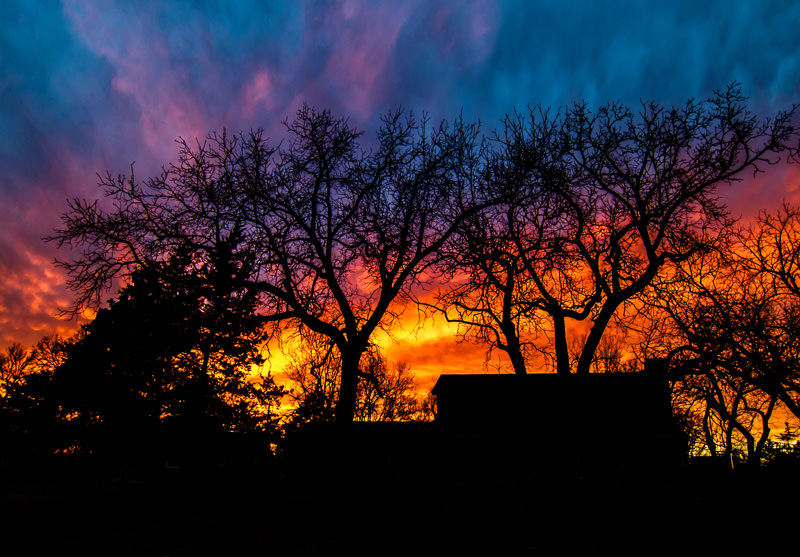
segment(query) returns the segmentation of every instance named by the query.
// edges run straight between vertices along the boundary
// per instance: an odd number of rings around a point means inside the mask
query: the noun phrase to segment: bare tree
[[[366,365],[368,377],[375,377],[375,381],[368,380],[362,381],[359,395],[360,407],[356,414],[356,419],[360,421],[402,421],[421,420],[425,419],[423,407],[423,401],[417,393],[417,387],[414,374],[406,363],[401,361],[390,367],[387,361],[377,352],[368,353]]]
[[[0,396],[5,397],[9,389],[23,381],[26,375],[33,373],[52,373],[65,359],[65,346],[69,343],[57,335],[43,337],[32,347],[25,347],[19,343],[13,343],[0,352]]]
[[[27,349],[19,343],[13,343],[0,353],[0,394],[5,397],[9,388],[21,380],[25,374],[29,372],[35,359],[35,351],[31,349]]]
[[[334,119],[329,113],[304,108],[289,129],[291,141],[280,153],[265,183],[243,179],[242,211],[255,242],[261,268],[257,287],[264,292],[274,315],[332,340],[341,361],[341,384],[336,409],[337,420],[349,421],[354,417],[361,358],[377,328],[389,326],[397,316],[397,304],[406,298],[420,276],[430,269],[460,221],[476,210],[471,189],[483,158],[476,127],[459,121],[451,128],[443,124],[429,131],[427,122],[399,112],[386,116],[378,133],[379,148],[370,153],[360,152],[356,133],[344,120]]]
[[[376,329],[390,325],[397,315],[398,307],[422,274],[431,268],[442,248],[463,218],[475,210],[471,188],[483,157],[477,128],[462,121],[429,129],[429,123],[398,111],[384,117],[374,152],[362,151],[358,132],[328,112],[304,107],[287,127],[288,139],[279,150],[268,146],[259,131],[240,136],[214,135],[194,148],[181,140],[179,160],[156,177],[139,184],[133,177],[107,176],[100,181],[115,208],[104,213],[96,202],[72,201],[63,227],[52,239],[83,250],[75,260],[62,263],[70,274],[78,305],[99,303],[103,291],[120,275],[164,259],[180,250],[199,262],[210,261],[220,243],[235,240],[234,254],[254,269],[250,276],[239,278],[239,285],[259,300],[258,313],[276,334],[307,330],[331,339],[341,361],[341,386],[336,407],[336,420],[351,421],[354,415],[360,362]]]
[[[739,258],[739,262],[750,275],[766,278],[766,284],[777,297],[800,300],[800,209],[784,203],[783,207],[774,214],[764,211],[758,217],[753,225],[739,229],[737,233]]]
[[[624,307],[639,298],[666,267],[690,260],[694,255],[713,247],[721,230],[733,223],[719,196],[719,186],[740,180],[749,171],[756,173],[779,161],[783,153],[794,159],[798,149],[798,130],[793,124],[796,107],[764,121],[752,115],[738,86],[732,85],[705,102],[691,100],[679,108],[668,108],[645,102],[638,113],[620,104],[610,104],[594,113],[581,103],[554,117],[541,108],[507,117],[495,139],[499,148],[485,183],[499,203],[493,204],[491,226],[483,228],[485,251],[471,260],[462,258],[467,276],[458,288],[471,315],[470,321],[480,324],[486,321],[487,309],[467,302],[482,292],[492,291],[496,300],[506,300],[504,292],[512,279],[521,294],[510,297],[509,302],[518,305],[517,315],[539,312],[549,317],[556,371],[568,374],[571,369],[566,322],[572,320],[593,322],[574,368],[581,375],[589,372],[606,329]],[[496,327],[495,344],[514,345],[519,329]],[[469,238],[474,231],[468,228],[461,236]],[[502,269],[500,278],[493,270]]]
[[[33,349],[33,359],[32,363],[33,371],[40,373],[51,373],[61,365],[66,360],[68,347],[73,343],[80,339],[82,333],[79,332],[68,338],[64,338],[59,335],[50,335],[42,337],[37,343]]]
[[[742,369],[762,391],[779,399],[781,403],[798,418],[800,418],[800,288],[798,284],[800,269],[800,210],[785,204],[782,209],[773,214],[766,212],[761,213],[753,225],[739,229],[736,234],[735,251],[736,271],[739,277],[739,328],[729,332],[719,331],[734,343],[741,358],[747,365]]]
[[[535,305],[537,294],[534,284],[528,278],[522,256],[510,233],[516,219],[523,218],[522,209],[514,203],[497,202],[504,198],[503,185],[498,190],[481,179],[479,183],[485,204],[485,209],[464,220],[440,265],[440,269],[450,280],[446,287],[435,294],[433,303],[418,300],[416,304],[428,311],[442,314],[448,322],[457,324],[459,339],[490,347],[487,353],[487,362],[495,348],[507,354],[515,374],[526,374],[527,363],[539,350],[534,338],[543,331],[542,315]],[[544,233],[540,228],[535,231],[534,241],[540,241]],[[491,167],[501,164],[494,160]]]
[[[674,392],[684,410],[690,407],[703,433],[705,445],[711,454],[729,454],[736,449],[745,454],[751,463],[758,463],[770,433],[770,421],[776,409],[782,406],[797,415],[799,365],[800,309],[798,302],[773,274],[763,269],[761,261],[779,262],[768,255],[787,250],[767,243],[765,229],[772,230],[776,218],[764,213],[754,226],[737,229],[719,251],[703,254],[676,268],[673,275],[655,283],[649,305],[663,316],[654,326],[660,329],[662,355],[671,356]],[[753,245],[758,245],[765,253],[754,253]]]
[[[736,373],[732,373],[722,364],[712,365],[708,364],[697,368],[675,383],[674,390],[682,406],[675,408],[679,413],[688,411],[687,407],[698,406],[700,413],[697,417],[702,434],[702,444],[712,456],[744,458],[751,464],[758,464],[771,431],[769,423],[777,406],[778,399],[765,393]]]

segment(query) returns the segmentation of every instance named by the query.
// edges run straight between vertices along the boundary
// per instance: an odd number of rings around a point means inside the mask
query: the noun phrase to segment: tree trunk
[[[514,373],[518,375],[523,375],[527,374],[526,363],[521,348],[521,344],[515,328],[512,322],[509,320],[502,323],[502,331],[506,341],[505,347],[503,348],[508,355],[513,367]]]
[[[570,367],[568,347],[566,336],[566,329],[564,316],[560,314],[553,315],[554,337],[556,360],[556,372],[560,375],[568,375],[570,372]]]
[[[356,348],[347,347],[340,350],[341,354],[341,380],[338,399],[335,411],[335,421],[338,423],[349,423],[353,421],[355,413],[358,379],[358,370],[361,356],[363,351]]]
[[[521,344],[514,321],[512,317],[513,295],[515,282],[513,270],[509,270],[508,276],[503,294],[503,310],[501,328],[503,335],[506,340],[506,351],[511,361],[515,374],[519,375],[523,375],[527,374],[525,359],[522,353]]]
[[[711,429],[710,418],[710,410],[706,407],[702,424],[705,438],[706,445],[712,457],[717,458],[717,449],[716,444],[714,440],[713,433]]]
[[[596,352],[603,335],[616,309],[617,304],[611,304],[607,302],[603,307],[594,322],[581,352],[576,371],[577,375],[586,375],[590,373],[592,363]]]
[[[513,367],[514,373],[517,375],[526,375],[527,373],[526,364],[523,356],[520,350],[518,344],[514,350],[510,345],[507,351]]]

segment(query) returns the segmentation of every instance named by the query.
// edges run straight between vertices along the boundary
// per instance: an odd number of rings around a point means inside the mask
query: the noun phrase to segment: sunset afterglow
[[[349,2],[232,3],[212,12],[189,3],[136,7],[116,2],[101,8],[78,0],[43,6],[28,2],[7,2],[3,8],[3,114],[6,121],[0,151],[4,167],[0,241],[0,343],[33,345],[43,334],[69,335],[79,324],[56,316],[73,302],[62,271],[52,265],[52,259],[69,255],[40,240],[58,228],[66,197],[98,198],[95,173],[134,173],[142,179],[175,159],[177,137],[201,140],[208,132],[263,127],[276,144],[285,136],[281,123],[305,103],[333,110],[364,131],[367,145],[382,112],[401,106],[430,113],[432,119],[464,117],[479,120],[488,134],[509,111],[539,104],[557,108],[582,99],[597,105],[616,98],[634,105],[641,99],[680,104],[688,97],[703,98],[732,81],[739,81],[757,113],[768,113],[797,101],[800,65],[792,14],[718,2],[699,13],[691,2],[664,2],[620,10],[596,8],[592,3],[543,8],[527,3]],[[455,342],[455,327],[438,317],[419,320],[416,309],[408,306],[390,335],[375,338],[391,360],[405,360],[425,386],[441,372],[483,371],[486,347]],[[732,212],[751,220],[760,210],[800,201],[800,170],[778,166],[769,172],[733,185],[724,193]],[[496,351],[487,369],[508,364]],[[749,51],[756,44],[763,45],[757,56]]]
[[[0,0],[0,508],[3,555],[616,555],[784,555],[800,520],[800,77],[799,0]]]

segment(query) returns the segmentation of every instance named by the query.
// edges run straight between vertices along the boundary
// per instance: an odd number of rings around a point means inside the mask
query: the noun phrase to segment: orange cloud
[[[42,336],[56,334],[68,336],[75,332],[79,326],[79,322],[56,318],[57,313],[69,306],[72,300],[70,293],[64,286],[64,277],[60,270],[54,267],[48,258],[29,250],[18,250],[24,260],[13,266],[4,266],[0,275],[0,348],[15,342],[33,346]]]

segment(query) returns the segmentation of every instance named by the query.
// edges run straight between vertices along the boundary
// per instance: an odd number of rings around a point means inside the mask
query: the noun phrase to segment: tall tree
[[[680,270],[669,284],[658,286],[654,305],[666,310],[671,320],[682,329],[680,335],[697,358],[712,358],[725,363],[727,372],[742,378],[776,400],[800,419],[800,410],[800,293],[795,286],[797,279],[797,255],[800,248],[800,222],[797,210],[788,205],[774,214],[763,212],[752,226],[741,227],[734,231],[730,248],[704,265],[694,262],[690,267]]]
[[[728,455],[740,452],[752,463],[756,464],[770,433],[770,421],[780,401],[773,390],[762,390],[757,379],[763,369],[767,355],[758,339],[763,338],[764,328],[763,298],[748,288],[748,277],[737,272],[729,253],[703,255],[688,265],[671,280],[656,285],[651,303],[667,315],[657,325],[664,340],[660,349],[670,357],[674,399],[677,411],[685,415],[693,414],[697,429],[702,432],[703,445],[714,456]]]
[[[104,213],[96,202],[72,201],[64,225],[53,238],[61,244],[80,246],[83,252],[66,264],[79,304],[98,303],[102,292],[119,275],[184,250],[202,260],[214,253],[218,244],[232,236],[241,237],[235,251],[252,262],[252,274],[237,283],[258,299],[257,314],[277,332],[310,330],[331,339],[341,358],[341,386],[336,408],[336,420],[353,420],[360,362],[376,329],[390,325],[397,314],[397,305],[433,263],[459,223],[475,209],[472,188],[481,166],[483,153],[476,126],[462,122],[430,128],[428,123],[401,112],[386,115],[379,130],[376,149],[367,153],[360,148],[358,132],[328,112],[304,107],[287,127],[289,138],[279,150],[268,146],[259,131],[240,136],[214,135],[194,148],[182,141],[179,159],[159,176],[138,184],[133,177],[106,176],[101,183],[115,207]]]
[[[501,200],[491,208],[496,216],[474,241],[476,225],[462,232],[468,244],[482,251],[457,260],[468,268],[469,277],[462,291],[466,299],[488,289],[496,299],[520,305],[519,314],[543,313],[550,321],[556,372],[588,374],[606,329],[627,305],[635,301],[668,266],[681,263],[714,246],[719,232],[733,223],[720,197],[720,186],[742,179],[747,172],[759,173],[788,153],[790,160],[798,154],[798,131],[793,122],[797,107],[762,121],[749,112],[739,86],[732,85],[705,102],[691,100],[680,108],[668,108],[645,102],[638,113],[616,102],[593,113],[581,103],[554,117],[541,108],[508,117],[496,139],[499,149],[487,181],[488,198]],[[593,323],[575,363],[570,362],[566,322],[588,320]],[[506,347],[520,344],[518,327],[496,327]],[[486,314],[486,308],[474,307],[473,314]],[[510,294],[512,281],[518,293]]]
[[[753,225],[738,230],[735,254],[739,273],[746,281],[741,294],[750,298],[748,317],[750,323],[744,328],[748,340],[741,345],[750,349],[749,359],[758,365],[748,368],[758,375],[754,378],[763,390],[779,398],[782,404],[800,420],[800,209],[784,203],[783,208],[774,213],[762,212]]]
[[[399,112],[386,116],[378,133],[379,147],[372,153],[362,153],[356,141],[358,135],[345,121],[334,119],[329,113],[303,109],[289,129],[292,139],[287,149],[281,152],[266,185],[258,183],[241,197],[247,204],[243,213],[257,240],[262,272],[259,283],[271,301],[273,313],[332,340],[341,360],[341,385],[336,411],[338,420],[349,421],[354,416],[361,359],[376,329],[391,324],[396,314],[396,304],[404,299],[419,276],[429,269],[460,221],[474,209],[471,190],[476,174],[480,171],[481,155],[476,128],[459,121],[451,128],[444,125],[429,131],[425,119],[421,122]]]

